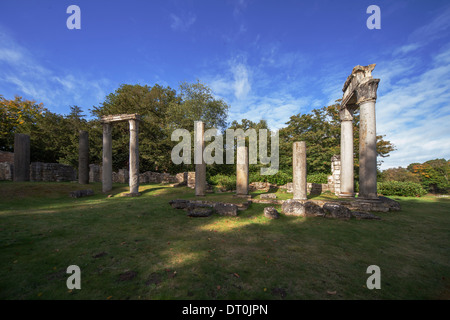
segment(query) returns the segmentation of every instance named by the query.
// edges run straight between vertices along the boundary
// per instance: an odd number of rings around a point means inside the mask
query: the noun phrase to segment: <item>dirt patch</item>
[[[102,252],[98,253],[92,256],[94,258],[99,258],[104,256],[108,254],[107,252]]]
[[[162,280],[160,275],[156,273],[152,273],[149,277],[147,281],[146,280],[146,285],[148,286],[153,285],[157,285],[162,282]]]
[[[129,281],[133,279],[137,276],[137,273],[134,271],[127,271],[119,275],[119,281]]]
[[[279,298],[284,299],[286,297],[287,293],[285,289],[281,288],[274,288],[271,290],[271,294],[275,297],[281,297]]]

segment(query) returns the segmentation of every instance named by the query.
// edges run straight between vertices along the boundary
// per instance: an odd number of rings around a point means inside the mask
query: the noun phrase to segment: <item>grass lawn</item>
[[[115,184],[110,198],[101,193],[101,184],[94,184],[84,187],[74,183],[16,183],[2,181],[0,185],[0,299],[450,299],[450,199],[428,196],[420,198],[394,198],[401,203],[403,211],[379,214],[381,221],[286,217],[282,215],[279,220],[268,220],[263,215],[263,208],[269,204],[253,204],[237,217],[212,216],[207,218],[188,218],[183,210],[172,209],[167,202],[174,198],[193,198],[193,190],[186,188],[172,188],[166,185],[144,185],[140,187],[141,197],[121,197],[120,193],[128,191],[128,186]],[[81,290],[68,290],[66,285],[68,265],[78,265],[81,270]],[[381,290],[366,289],[367,268],[372,264],[381,268]],[[68,197],[69,191],[92,187],[97,195],[76,199]],[[246,201],[227,194],[206,195],[205,200]]]

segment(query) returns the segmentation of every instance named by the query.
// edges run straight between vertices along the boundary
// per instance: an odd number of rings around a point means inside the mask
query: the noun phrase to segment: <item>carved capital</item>
[[[355,109],[354,107],[356,106],[352,105],[348,105],[343,108],[341,108],[339,112],[340,120],[343,121],[352,121],[353,119],[353,114]]]
[[[369,101],[376,101],[377,97],[377,90],[380,79],[368,79],[368,80],[359,84],[355,91],[356,97],[356,103],[359,105],[364,102]]]

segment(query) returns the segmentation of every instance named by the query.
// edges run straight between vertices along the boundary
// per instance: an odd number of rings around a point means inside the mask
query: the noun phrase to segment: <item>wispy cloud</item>
[[[46,107],[55,112],[59,112],[61,108],[66,109],[71,105],[77,105],[82,108],[86,109],[93,105],[85,105],[85,101],[95,101],[95,104],[102,101],[111,87],[110,83],[107,79],[90,77],[88,74],[69,70],[59,70],[40,61],[25,47],[20,45],[4,30],[0,28],[0,84],[2,88],[2,94],[9,98],[13,98],[14,95],[19,95],[25,98],[43,102]]]
[[[173,13],[170,14],[170,22],[171,20],[170,26],[173,31],[182,31],[182,32],[186,31],[195,23],[196,19],[196,15],[190,12],[189,13],[181,15],[177,15]]]

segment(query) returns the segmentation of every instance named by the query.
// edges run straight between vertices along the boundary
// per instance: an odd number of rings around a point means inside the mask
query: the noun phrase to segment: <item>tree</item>
[[[386,181],[390,181],[409,182],[420,183],[420,179],[419,179],[418,175],[414,174],[406,169],[406,168],[399,167],[397,168],[391,168],[384,170],[381,174],[381,181],[386,182]]]
[[[436,159],[427,161],[421,164],[417,163],[410,164],[407,169],[414,174],[419,178],[422,185],[429,191],[435,193],[446,193],[450,192],[450,184],[449,180],[450,176],[450,160],[440,159]]]
[[[37,122],[42,116],[46,109],[44,108],[42,103],[37,103],[33,100],[22,100],[22,97],[17,96],[12,100],[7,100],[0,94],[0,150],[7,151],[13,151],[14,145],[14,133],[21,133],[30,134],[33,130]]]
[[[305,141],[307,149],[307,171],[317,173],[321,172],[326,173],[330,172],[332,156],[340,153],[340,124],[339,111],[340,103],[318,109],[313,109],[309,114],[298,114],[290,117],[286,127],[280,130],[280,164],[283,169],[289,169],[292,165],[292,144],[296,141]],[[354,156],[355,178],[358,178],[359,158],[359,113],[356,109],[353,118]],[[384,140],[384,136],[379,135],[377,138],[377,154],[381,157],[387,157],[391,151],[395,150],[394,146],[390,141]]]
[[[184,82],[180,84],[179,91],[180,100],[171,102],[169,105],[168,113],[169,127],[170,129],[181,128],[193,131],[194,121],[204,121],[206,129],[211,128],[215,128],[221,130],[225,129],[227,125],[227,114],[229,107],[223,100],[214,98],[212,90],[209,87],[197,80],[197,82],[192,84]]]
[[[178,128],[183,128],[193,132],[194,121],[201,120],[205,122],[207,127],[218,127],[225,126],[226,122],[228,106],[222,101],[214,98],[211,90],[204,84],[199,82],[192,84],[183,83],[180,87],[180,96],[170,87],[165,88],[157,84],[152,87],[148,86],[123,84],[113,93],[109,94],[104,102],[99,106],[92,109],[92,114],[98,118],[90,122],[92,128],[92,134],[100,138],[102,134],[102,126],[99,119],[104,115],[138,113],[141,117],[139,130],[140,171],[160,171],[173,173],[193,169],[192,165],[174,165],[171,160],[171,151],[177,142],[171,141],[171,133]],[[121,168],[128,167],[129,147],[129,128],[128,123],[113,124],[113,168],[116,170]],[[95,157],[101,159],[101,149],[93,150]]]

